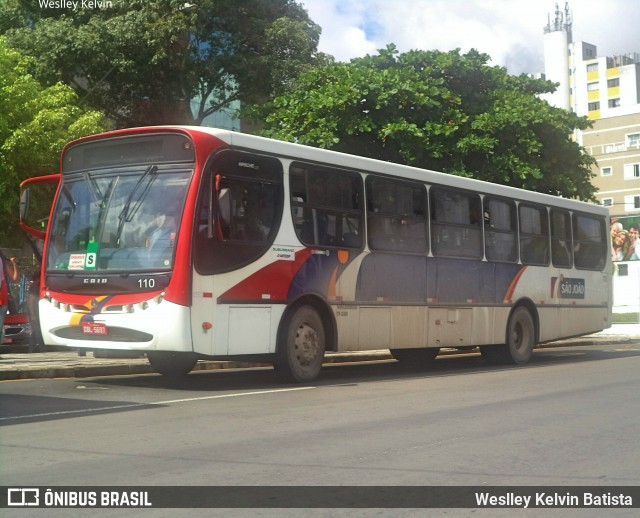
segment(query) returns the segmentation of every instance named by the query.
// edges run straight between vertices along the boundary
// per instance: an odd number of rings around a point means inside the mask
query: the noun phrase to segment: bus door
[[[215,355],[260,354],[270,352],[275,332],[270,300],[262,298],[264,287],[250,281],[249,277],[269,265],[271,248],[280,227],[283,209],[283,175],[281,162],[274,158],[226,149],[216,157],[203,177],[197,210],[197,221],[194,231],[194,270],[193,281],[192,332],[195,351]]]

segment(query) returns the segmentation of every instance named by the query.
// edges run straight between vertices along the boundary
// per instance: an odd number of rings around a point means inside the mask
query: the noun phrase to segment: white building
[[[554,18],[550,17],[544,29],[545,78],[559,84],[557,91],[545,97],[551,104],[586,116],[593,120],[640,113],[640,53],[634,52],[619,56],[597,56],[597,46],[584,42],[572,42],[572,16],[567,2],[562,12],[556,3]]]
[[[575,138],[599,163],[593,169],[594,174],[593,185],[598,188],[597,201],[609,207],[612,221],[616,221],[626,229],[640,225],[640,54],[636,52],[620,56],[598,56],[596,45],[584,42],[572,42],[572,15],[567,1],[562,11],[556,3],[553,20],[550,15],[544,33],[545,78],[559,84],[557,91],[544,97],[550,104],[586,116],[593,121],[593,127],[583,131],[576,131]],[[614,322],[640,322],[640,260],[614,262]]]

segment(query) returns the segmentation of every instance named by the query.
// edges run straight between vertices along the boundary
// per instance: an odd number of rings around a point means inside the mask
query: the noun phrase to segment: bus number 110
[[[138,279],[138,282],[139,288],[144,289],[151,289],[155,288],[156,282],[157,281],[153,278],[140,278],[142,279]]]

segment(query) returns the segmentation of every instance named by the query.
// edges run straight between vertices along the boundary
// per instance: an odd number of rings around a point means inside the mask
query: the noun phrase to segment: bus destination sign
[[[585,280],[576,278],[566,278],[560,277],[559,282],[559,298],[572,299],[585,299]]]

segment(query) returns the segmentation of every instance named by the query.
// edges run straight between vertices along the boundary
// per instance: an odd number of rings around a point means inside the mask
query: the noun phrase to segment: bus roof
[[[608,216],[607,208],[594,204],[550,195],[475,179],[467,178],[445,173],[333,151],[216,128],[197,126],[157,126],[145,128],[134,128],[122,131],[111,132],[103,136],[127,133],[131,134],[156,130],[180,131],[189,134],[207,134],[215,137],[232,147],[276,155],[294,160],[300,160],[368,173],[373,173],[414,180],[431,184],[441,185],[529,202],[546,204],[571,210],[596,213]]]

